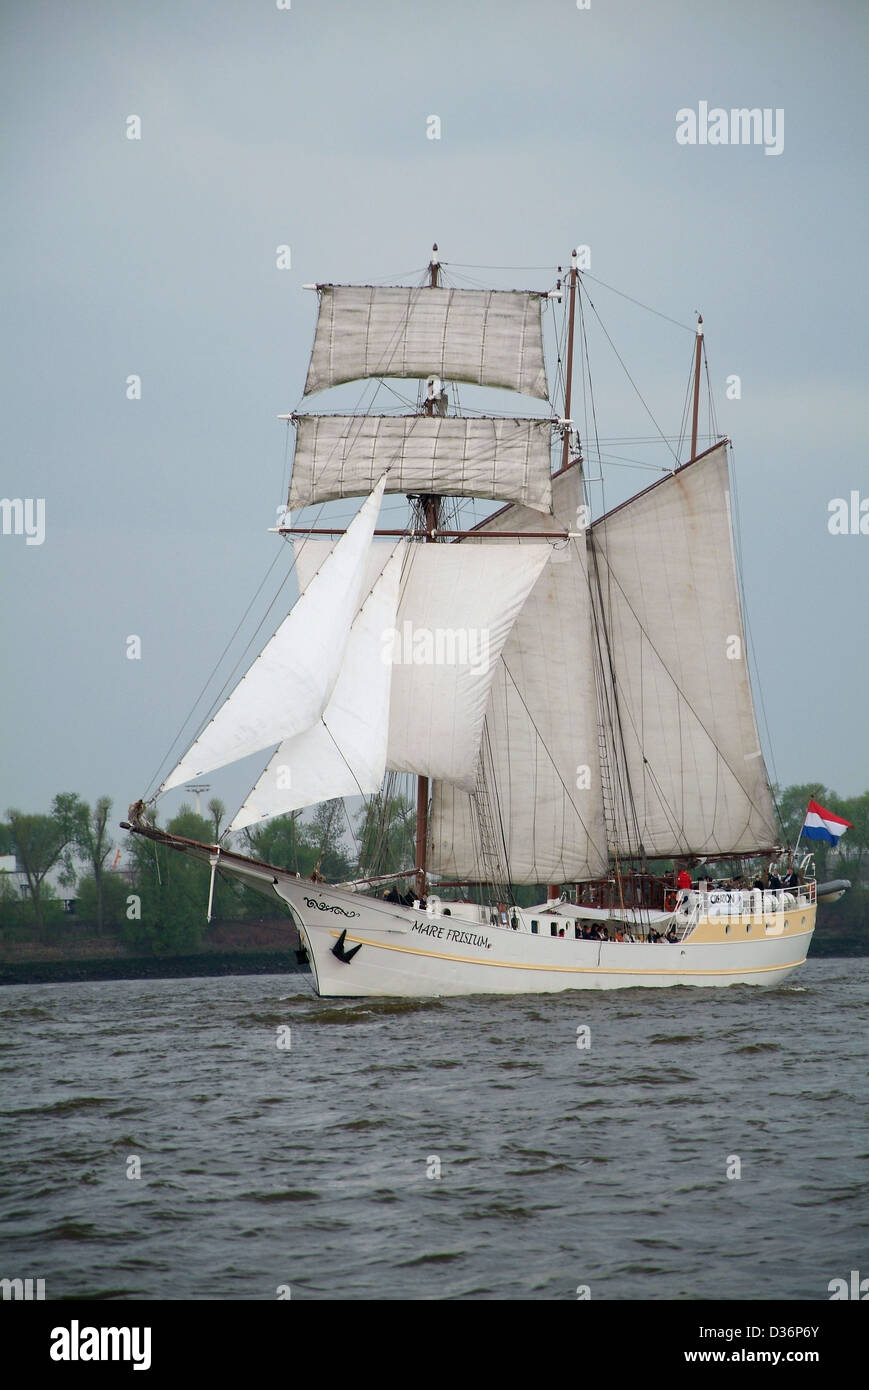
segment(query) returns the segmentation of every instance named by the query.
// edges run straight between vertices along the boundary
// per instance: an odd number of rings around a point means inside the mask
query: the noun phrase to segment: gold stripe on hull
[[[732,970],[700,970],[684,968],[658,970],[597,966],[579,967],[493,960],[480,958],[470,958],[443,952],[434,952],[409,946],[388,944],[352,934],[348,931],[345,938],[347,943],[357,943],[378,949],[398,952],[405,954],[465,964],[528,971],[540,971],[554,973],[624,975],[642,975],[665,976],[673,974],[703,976],[717,975],[721,976],[760,973],[793,969],[804,963],[807,956],[792,962],[784,962],[773,965],[736,968]],[[338,940],[340,933],[331,929],[329,934]]]

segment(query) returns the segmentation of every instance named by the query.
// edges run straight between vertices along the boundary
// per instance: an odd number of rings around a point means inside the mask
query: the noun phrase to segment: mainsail
[[[617,849],[623,853],[659,856],[751,853],[776,846],[774,811],[754,713],[733,550],[726,442],[721,443],[592,524],[588,539],[595,613],[600,636],[603,725],[614,779],[627,773],[631,818],[614,809]]]
[[[578,882],[605,873],[607,849],[628,857],[751,853],[776,845],[774,810],[754,716],[732,542],[726,443],[721,443],[589,527],[587,548],[570,541],[573,564],[550,566],[527,602],[504,649],[485,718],[508,877],[513,882]],[[476,798],[436,784],[430,824],[432,870],[458,879],[480,877]],[[570,526],[581,500],[579,467],[572,466],[553,478],[554,515]],[[541,524],[518,507],[505,508],[477,529],[480,536]]]
[[[426,378],[435,373],[441,378],[509,389],[545,400],[548,396],[542,338],[541,305],[544,296],[537,292],[451,289],[443,288],[317,285],[320,299],[318,321],[304,395],[355,379],[377,377]]]
[[[598,735],[585,546],[581,537],[561,543],[517,619],[499,660],[486,715],[486,745],[491,761],[503,853],[510,882],[519,883],[572,882],[599,876],[607,872],[607,847],[598,764]],[[460,879],[480,879],[478,798],[438,782],[433,789],[429,853],[432,872]],[[484,522],[460,548],[495,556],[509,543],[497,540],[498,531],[540,531],[541,516],[512,505]],[[544,527],[560,534],[575,529],[582,497],[580,468],[573,465],[553,479],[555,517],[545,519]],[[519,543],[527,550],[540,542]]]

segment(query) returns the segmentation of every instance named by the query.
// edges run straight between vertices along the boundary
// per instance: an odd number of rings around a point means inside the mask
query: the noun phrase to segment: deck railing
[[[681,934],[681,940],[701,921],[719,919],[740,922],[755,920],[774,914],[801,910],[816,903],[816,882],[811,880],[793,887],[777,889],[711,890],[684,890],[679,893],[676,911],[680,918],[682,905],[687,901],[689,909],[687,922]]]

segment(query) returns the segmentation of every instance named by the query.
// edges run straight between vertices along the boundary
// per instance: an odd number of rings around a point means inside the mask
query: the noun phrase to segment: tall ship
[[[160,829],[147,802],[134,802],[123,828],[211,865],[211,882],[224,873],[289,904],[322,996],[429,996],[673,986],[775,985],[805,961],[815,925],[817,889],[808,860],[782,881],[767,870],[783,853],[752,697],[734,545],[728,439],[697,451],[703,320],[696,325],[690,455],[627,501],[593,517],[573,404],[575,351],[581,351],[584,286],[576,252],[549,288],[532,292],[447,286],[436,246],[421,283],[414,286],[313,285],[320,305],[301,410],[287,417],[296,433],[291,484],[279,533],[294,549],[299,599],[158,790],[158,796],[254,753],[268,755],[264,770],[218,843],[201,843]],[[390,877],[331,885],[239,852],[233,833],[334,798],[377,797],[395,776],[416,778],[416,861]],[[417,409],[408,413],[314,413],[307,398],[342,383],[399,380],[417,384]],[[456,411],[457,382],[532,398],[537,414]],[[345,531],[319,525],[321,505],[342,498],[364,500]],[[400,530],[377,526],[385,493],[407,497],[410,519]],[[558,315],[556,387],[550,388],[544,351],[543,314]],[[461,525],[470,497],[501,505],[480,523]],[[522,885],[546,885],[536,906],[519,906]]]

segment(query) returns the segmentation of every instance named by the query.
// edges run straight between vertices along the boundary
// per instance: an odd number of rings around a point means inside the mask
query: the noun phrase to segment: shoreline
[[[10,962],[0,960],[0,987],[31,984],[108,982],[121,980],[196,978],[277,974],[293,975],[298,974],[311,975],[310,965],[299,961],[297,950],[280,951],[218,952],[162,957],[79,959]],[[810,955],[809,960],[860,959],[866,956],[825,953]]]
[[[91,982],[148,979],[203,978],[219,976],[269,974],[310,974],[309,965],[298,962],[296,950],[282,951],[208,953],[161,957],[107,957],[103,959],[0,962],[0,986],[33,984]]]

